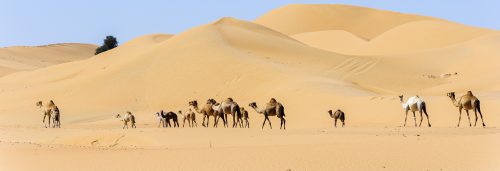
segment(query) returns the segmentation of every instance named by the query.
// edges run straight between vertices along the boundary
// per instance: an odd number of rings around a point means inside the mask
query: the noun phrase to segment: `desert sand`
[[[163,34],[152,34],[139,37],[109,51],[90,58],[7,75],[0,79],[0,170],[328,170],[495,170],[500,167],[498,161],[500,134],[499,126],[500,79],[498,71],[500,50],[500,32],[461,24],[430,17],[343,5],[290,5],[270,11],[253,21],[226,17],[175,35]],[[210,97],[220,101],[230,96],[249,112],[251,128],[201,128],[202,115],[197,115],[198,128],[157,129],[157,120],[154,113],[160,110],[175,111],[188,109],[188,101],[197,100],[202,104]],[[487,127],[470,127],[464,111],[460,128],[456,128],[459,111],[445,94],[454,91],[459,96],[470,90],[481,100],[481,107]],[[407,127],[402,127],[405,115],[397,95],[409,96],[418,95],[426,101],[432,127],[413,128],[413,116],[409,117]],[[273,130],[260,128],[264,117],[247,106],[255,101],[261,108],[272,96],[285,106],[287,130],[279,130],[279,120],[272,116]],[[46,129],[41,122],[43,115],[35,105],[38,100],[54,100],[62,112],[61,129]],[[138,129],[121,130],[122,123],[112,116],[129,111],[135,114]],[[333,129],[333,122],[326,112],[331,109],[342,109],[346,114],[346,128]]]
[[[41,46],[20,46],[8,47],[0,48],[0,77],[12,73],[22,71],[26,71],[38,69],[57,64],[80,60],[86,59],[94,56],[94,53],[97,46],[91,44],[69,43],[63,43],[59,44],[53,44]]]

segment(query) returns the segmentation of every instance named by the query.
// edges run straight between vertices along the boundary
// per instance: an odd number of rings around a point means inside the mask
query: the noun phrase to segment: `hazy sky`
[[[500,30],[500,1],[496,0],[367,0],[250,0],[246,1],[226,0],[152,0],[132,1],[109,0],[105,1],[99,0],[49,0],[45,1],[35,0],[0,0],[0,47],[18,45],[41,45],[53,43],[76,42],[100,44],[106,35],[115,35],[121,43],[141,35],[153,33],[178,33],[192,27],[210,22],[222,17],[227,16],[248,20],[252,20],[272,9],[292,3],[325,4],[351,4],[395,11],[436,17],[466,24]]]

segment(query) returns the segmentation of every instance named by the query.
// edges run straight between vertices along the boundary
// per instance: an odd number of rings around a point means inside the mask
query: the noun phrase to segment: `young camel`
[[[257,113],[262,114],[265,116],[264,123],[263,121],[262,129],[264,128],[266,120],[269,122],[269,125],[272,130],[271,120],[270,122],[269,117],[270,116],[277,116],[281,121],[280,130],[281,128],[286,129],[286,121],[284,117],[285,117],[284,108],[282,104],[277,102],[274,98],[271,98],[270,102],[267,103],[265,108],[264,109],[260,109],[258,108],[256,103],[254,102],[250,103],[249,106],[253,108]]]
[[[131,122],[131,126],[132,128],[136,128],[135,122],[136,124],[135,117],[130,111],[127,111],[125,115],[123,116],[122,116],[119,114],[118,113],[115,117],[120,119],[120,120],[124,122],[124,126],[121,128],[123,129],[127,128],[128,130],[128,122]]]
[[[161,112],[157,112],[156,115],[159,121],[158,128],[159,128],[161,124],[164,129],[166,126],[166,114],[165,116],[162,110]]]
[[[241,109],[241,115],[243,116],[239,117],[239,120],[244,119],[240,122],[242,122],[244,128],[249,128],[249,120],[248,111],[245,110],[244,107],[239,108]]]
[[[53,119],[53,128],[60,128],[60,112],[57,106],[55,106],[54,110],[53,114],[54,112],[54,116],[52,117]]]
[[[45,123],[45,118],[48,117],[48,127],[50,127],[51,118],[54,111],[56,107],[56,106],[52,100],[48,101],[50,102],[44,104],[42,101],[39,101],[35,104],[40,108],[41,108],[44,113],[43,121],[42,122],[47,129],[47,125]]]
[[[417,127],[417,123],[415,113],[417,111],[419,111],[421,119],[420,122],[419,127],[421,126],[423,119],[423,114],[425,114],[428,121],[428,127],[432,127],[431,126],[429,119],[429,115],[427,114],[426,107],[426,103],[418,95],[416,96],[410,97],[405,103],[403,100],[403,95],[399,96],[402,106],[406,113],[404,125],[405,128],[406,124],[408,112],[408,111],[412,111],[415,123],[415,127]]]
[[[345,113],[339,109],[335,112],[334,114],[332,110],[329,110],[328,112],[331,118],[334,118],[334,125],[336,129],[337,127],[337,121],[339,118],[342,123],[342,127],[346,126],[345,125]]]
[[[480,107],[480,102],[477,97],[474,96],[471,91],[469,91],[464,95],[457,101],[455,98],[455,92],[451,92],[446,95],[451,99],[454,106],[458,107],[459,111],[459,120],[457,126],[458,127],[459,127],[461,119],[462,109],[466,111],[470,126],[471,127],[472,125],[470,121],[469,110],[473,110],[475,114],[475,125],[473,126],[476,126],[478,118],[477,113],[479,112],[482,122],[484,128],[486,126],[484,122]]]
[[[198,108],[198,104],[196,100],[192,101],[189,102],[189,104],[194,110],[195,111],[203,115],[204,116],[202,124],[202,126],[207,127],[208,127],[210,118],[210,116],[214,116],[214,127],[217,127],[217,117],[219,117],[219,113],[214,111],[213,106],[216,104],[214,99],[208,99],[207,102],[203,108],[201,109]],[[206,125],[205,123],[205,119],[207,119]]]
[[[188,122],[189,127],[197,127],[196,118],[195,114],[192,110],[190,107],[184,115],[181,110],[178,111],[182,118],[183,122],[183,128],[185,125],[186,119]]]

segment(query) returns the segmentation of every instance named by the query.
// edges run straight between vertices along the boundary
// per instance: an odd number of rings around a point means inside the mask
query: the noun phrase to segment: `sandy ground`
[[[361,128],[351,127],[339,129],[290,129],[286,131],[250,129],[206,129],[200,128],[186,129],[162,129],[148,128],[132,130],[108,129],[69,129],[49,130],[32,128],[2,129],[0,146],[1,156],[1,170],[69,170],[289,170],[459,170],[495,170],[499,168],[497,155],[500,151],[496,146],[500,138],[500,130],[493,128],[390,128],[368,127]]]
[[[500,72],[497,72],[500,65],[500,32],[428,17],[342,5],[290,5],[268,12],[254,21],[248,21],[227,17],[185,31],[176,35],[152,34],[138,37],[114,49],[86,59],[43,67],[31,71],[15,72],[0,78],[0,170],[498,170],[500,111]],[[230,97],[249,111],[252,129],[230,128],[191,128],[159,129],[155,114],[160,110],[172,111],[187,110],[189,101],[196,100],[202,105],[211,97],[219,102]],[[467,115],[463,112],[461,126],[456,129],[459,113],[446,93],[455,91],[458,98],[470,90],[480,101],[486,127],[469,127]],[[247,105],[254,101],[261,108],[272,96],[284,105],[287,123],[287,131],[279,130],[279,120],[272,116],[273,130],[259,128],[264,118]],[[433,128],[426,128],[427,120],[417,115],[417,122],[423,121],[422,128],[414,128],[413,113],[408,116],[408,127],[402,128],[405,116],[398,97],[405,94],[404,100],[416,94],[425,100]],[[43,129],[41,110],[34,105],[39,100],[46,102],[52,99],[61,111],[62,129]],[[122,123],[113,116],[130,110],[136,116],[138,129],[121,130]],[[347,128],[332,129],[332,120],[325,111],[341,109],[346,113]],[[476,118],[473,111],[470,115],[473,126]],[[202,116],[198,114],[197,121],[201,126]]]

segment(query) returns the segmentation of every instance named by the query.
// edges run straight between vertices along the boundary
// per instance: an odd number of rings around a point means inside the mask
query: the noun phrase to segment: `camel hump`
[[[472,94],[473,96],[472,91],[467,91],[467,95],[468,95],[472,96]]]

